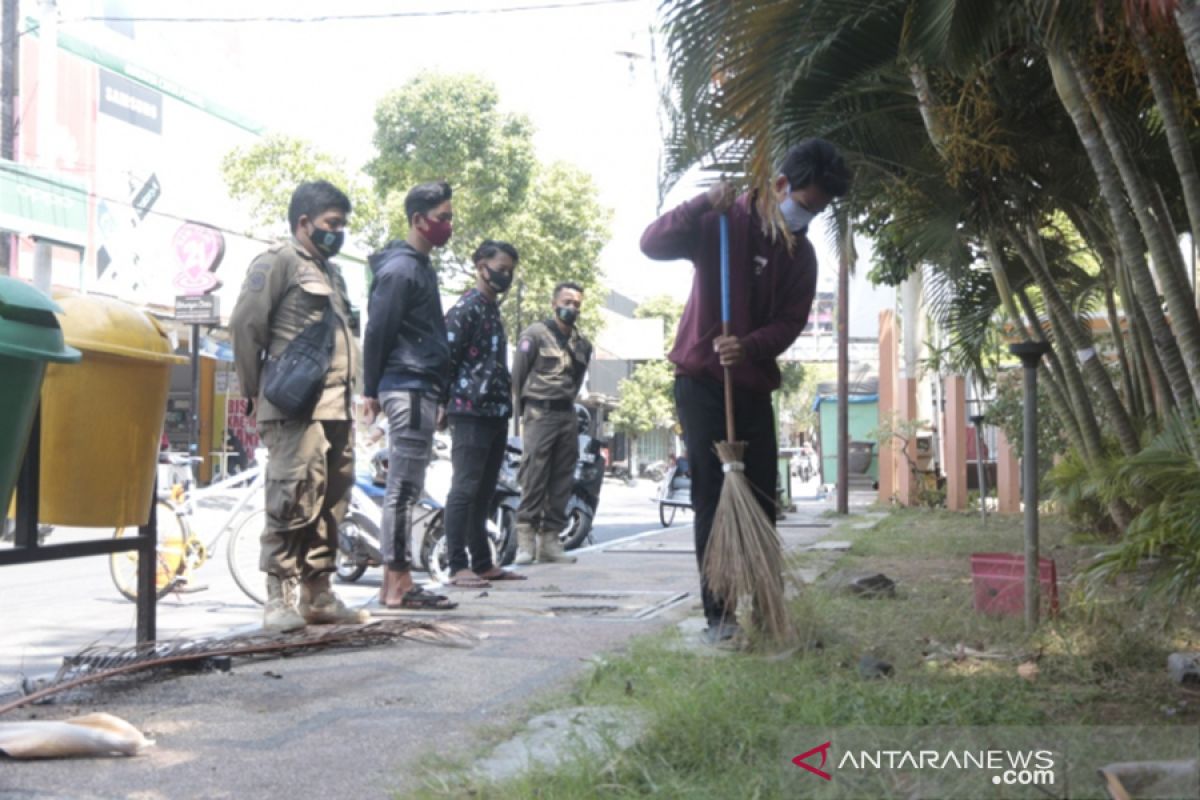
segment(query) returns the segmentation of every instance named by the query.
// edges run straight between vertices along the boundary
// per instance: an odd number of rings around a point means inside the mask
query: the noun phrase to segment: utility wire
[[[518,6],[472,9],[466,8],[425,11],[402,11],[367,14],[335,14],[306,17],[265,16],[221,17],[145,17],[123,16],[85,16],[70,20],[64,20],[62,24],[73,22],[131,22],[154,23],[259,23],[263,22],[304,23],[342,21],[488,15],[553,10],[566,10],[588,7],[628,4],[644,0],[579,0],[579,2],[565,2]]]

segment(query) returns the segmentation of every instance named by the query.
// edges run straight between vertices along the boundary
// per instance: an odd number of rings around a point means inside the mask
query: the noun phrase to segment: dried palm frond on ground
[[[748,597],[753,601],[754,623],[774,642],[783,643],[792,637],[792,628],[787,611],[784,592],[782,543],[777,532],[754,495],[755,489],[741,468],[745,446],[743,442],[719,442],[715,445],[722,465],[737,467],[726,471],[704,561],[704,572],[711,591],[725,600],[728,607],[735,607],[739,598]]]
[[[378,620],[365,625],[329,626],[313,626],[294,633],[256,633],[218,638],[167,640],[122,647],[92,647],[65,659],[63,665],[53,679],[44,687],[0,706],[0,714],[40,701],[49,696],[119,676],[166,667],[211,664],[217,657],[273,658],[318,649],[338,647],[366,647],[390,644],[402,639],[444,646],[470,647],[477,638],[460,625],[412,620]]]

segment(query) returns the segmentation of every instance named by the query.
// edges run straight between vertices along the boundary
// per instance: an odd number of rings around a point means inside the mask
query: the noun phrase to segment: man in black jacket
[[[446,314],[451,366],[446,412],[452,432],[453,480],[444,512],[451,584],[463,588],[487,588],[495,580],[522,580],[525,576],[502,569],[493,559],[487,536],[487,519],[506,447],[508,422],[512,412],[511,380],[507,356],[507,341],[499,306],[499,297],[510,288],[519,256],[513,245],[502,241],[485,240],[473,254],[477,281]]]
[[[413,508],[421,497],[438,413],[438,405],[448,377],[449,351],[436,274],[428,258],[432,248],[444,246],[452,232],[451,186],[443,181],[413,187],[405,199],[405,209],[410,228],[406,240],[390,242],[384,249],[368,257],[374,276],[364,341],[364,407],[371,417],[383,410],[389,421],[389,470],[383,511],[381,548],[386,567],[380,599],[388,608],[449,609],[457,604],[415,585],[411,575],[410,545]]]

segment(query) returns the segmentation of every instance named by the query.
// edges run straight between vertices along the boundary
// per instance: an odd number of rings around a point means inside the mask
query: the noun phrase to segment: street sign
[[[219,285],[219,281],[214,273],[224,257],[225,244],[223,235],[217,228],[201,223],[187,222],[178,229],[173,239],[174,250],[181,268],[175,276],[174,285],[188,295],[199,296],[211,291]]]
[[[220,324],[219,305],[219,297],[214,295],[188,295],[176,297],[175,308],[175,321],[196,324]]]

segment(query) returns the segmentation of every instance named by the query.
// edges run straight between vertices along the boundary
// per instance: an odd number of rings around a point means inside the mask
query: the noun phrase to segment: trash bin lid
[[[167,363],[187,363],[187,358],[173,353],[166,331],[159,322],[148,314],[125,302],[105,297],[64,294],[55,296],[63,308],[60,319],[67,343],[86,352],[96,352],[144,361]]]
[[[32,286],[14,278],[0,276],[0,354],[18,358],[66,363],[77,363],[82,356],[79,351],[64,344],[63,332],[54,314],[62,310],[51,298]]]

